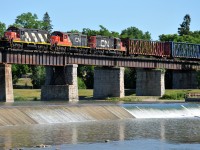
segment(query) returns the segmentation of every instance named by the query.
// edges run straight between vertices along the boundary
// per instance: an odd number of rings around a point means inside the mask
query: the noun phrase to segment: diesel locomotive
[[[3,46],[8,48],[19,49],[30,49],[47,50],[50,46],[49,39],[50,35],[48,35],[48,32],[43,30],[33,29],[21,28],[12,26],[8,28],[4,34],[4,36],[2,39],[0,47],[1,46]]]
[[[141,57],[150,56],[162,58],[163,57],[172,59],[175,58],[189,59],[193,60],[196,59],[200,59],[200,45],[198,44],[174,42],[147,41],[139,39],[128,39],[130,38],[122,39],[114,37],[109,37],[98,35],[89,36],[79,33],[64,32],[58,31],[54,31],[50,36],[47,31],[35,29],[17,28],[19,27],[10,26],[6,31],[3,38],[1,38],[0,43],[0,47],[6,49],[18,49],[29,50],[50,51],[63,52],[67,54],[74,53],[90,54],[101,55],[109,55],[129,57],[143,56]]]

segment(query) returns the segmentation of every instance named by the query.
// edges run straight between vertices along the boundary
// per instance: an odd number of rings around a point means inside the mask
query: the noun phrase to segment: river
[[[33,149],[46,149],[53,150],[57,149],[84,150],[102,149],[113,150],[146,149],[153,150],[178,149],[183,149],[194,150],[199,149],[200,145],[200,104],[179,103],[163,104],[122,104],[120,105],[137,118],[129,119],[94,121],[73,122],[42,124],[27,125],[9,126],[0,126],[0,149],[8,149],[23,148],[24,150]],[[43,144],[47,147],[42,148]]]

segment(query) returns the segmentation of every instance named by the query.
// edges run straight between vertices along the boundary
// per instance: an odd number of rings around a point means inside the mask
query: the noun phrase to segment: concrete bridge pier
[[[93,97],[97,99],[101,98],[110,97],[124,97],[124,68],[122,67],[95,67],[94,72],[94,90]]]
[[[164,72],[164,71],[156,69],[138,69],[135,71],[137,71],[136,88],[136,95],[139,96],[163,96],[165,92]]]
[[[12,69],[11,71],[12,65],[8,64],[1,64],[0,67],[0,101],[3,102],[14,102],[13,90],[12,77]]]
[[[197,75],[197,71],[193,70],[174,70],[172,73],[172,89],[196,89],[198,88]]]
[[[46,85],[42,86],[41,93],[41,100],[61,100],[78,101],[78,92],[77,73],[77,69],[78,65],[74,64],[73,65],[69,65],[62,67],[61,66],[57,67],[51,67],[53,66],[46,67],[46,75],[45,84]]]

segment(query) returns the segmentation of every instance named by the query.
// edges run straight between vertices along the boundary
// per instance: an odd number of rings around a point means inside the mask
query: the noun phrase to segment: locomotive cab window
[[[20,33],[18,31],[16,35],[18,39],[19,37],[20,39]]]
[[[64,35],[64,39],[67,39],[69,37],[66,35]]]

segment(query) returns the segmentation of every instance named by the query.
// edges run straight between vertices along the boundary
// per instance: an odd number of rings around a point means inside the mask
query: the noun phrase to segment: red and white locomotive
[[[47,50],[49,47],[51,45],[47,43],[49,43],[49,39],[48,32],[43,30],[33,29],[21,28],[12,26],[7,29],[7,30],[4,34],[4,36],[2,40],[1,41],[1,46],[9,47],[17,49],[32,49]],[[8,41],[10,42],[7,42]]]
[[[61,50],[65,49],[65,48],[70,50],[72,52],[77,52],[90,53],[103,55],[109,54],[107,55],[112,54],[117,55],[124,54],[126,50],[122,45],[121,39],[97,35],[93,36],[89,36],[78,33],[77,33],[54,31],[51,35],[51,39],[50,40],[53,47]]]

